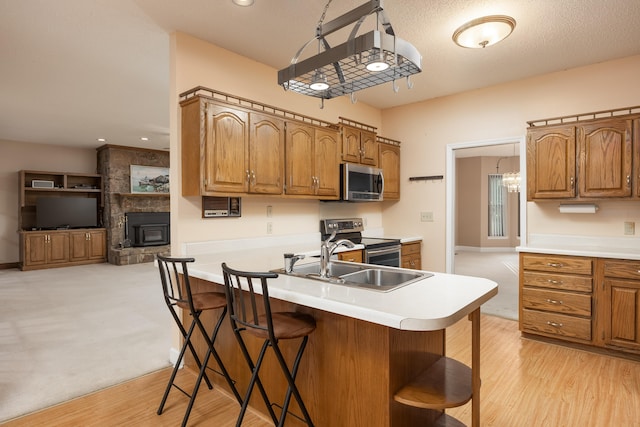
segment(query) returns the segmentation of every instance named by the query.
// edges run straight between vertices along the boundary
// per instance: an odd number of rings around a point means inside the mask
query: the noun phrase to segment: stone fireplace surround
[[[126,247],[125,240],[125,224],[124,215],[128,212],[170,212],[170,200],[168,194],[132,194],[130,186],[130,165],[137,165],[163,167],[169,167],[169,152],[165,151],[113,145],[103,145],[97,149],[97,161],[99,173],[103,176],[104,199],[104,225],[107,231],[107,259],[109,263],[117,265],[125,265],[152,262],[156,254],[170,253],[170,245],[135,247]]]

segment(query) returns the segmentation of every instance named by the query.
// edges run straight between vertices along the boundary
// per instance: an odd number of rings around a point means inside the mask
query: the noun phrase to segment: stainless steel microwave
[[[376,201],[383,201],[384,179],[382,169],[372,167],[364,165],[348,163],[343,163],[341,170],[341,199],[347,201],[355,202]]]

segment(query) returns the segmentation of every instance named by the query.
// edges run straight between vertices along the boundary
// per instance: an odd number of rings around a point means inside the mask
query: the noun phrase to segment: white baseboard
[[[516,252],[516,247],[483,247],[461,246],[456,246],[455,249],[457,251],[478,252],[482,253],[483,252]]]
[[[170,350],[169,355],[169,361],[174,367],[176,363],[179,355],[179,350],[172,347]],[[180,368],[184,368],[184,357],[182,361],[181,360]]]

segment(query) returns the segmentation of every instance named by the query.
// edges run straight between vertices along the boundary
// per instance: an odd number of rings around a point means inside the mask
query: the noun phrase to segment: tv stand
[[[19,172],[20,194],[18,219],[19,225],[20,269],[29,270],[106,262],[106,228],[87,228],[75,229],[64,225],[51,230],[38,229],[36,222],[36,200],[41,197],[49,197],[72,196],[97,198],[98,216],[102,216],[103,205],[102,176],[98,174],[88,174],[57,172],[28,171],[24,170]]]

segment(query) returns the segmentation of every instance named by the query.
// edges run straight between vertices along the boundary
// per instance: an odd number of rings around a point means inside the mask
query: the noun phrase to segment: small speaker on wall
[[[32,188],[54,188],[54,182],[49,180],[32,180]]]

